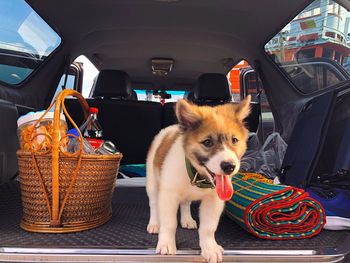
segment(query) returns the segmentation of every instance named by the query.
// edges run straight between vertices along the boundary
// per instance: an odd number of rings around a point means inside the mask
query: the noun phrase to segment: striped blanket
[[[226,203],[225,213],[242,227],[254,235],[261,238],[276,240],[297,239],[312,237],[320,232],[324,225],[326,220],[325,212],[320,204],[309,196],[309,194],[298,188],[282,185],[273,185],[271,181],[258,174],[236,174],[232,180],[234,191],[232,199]]]

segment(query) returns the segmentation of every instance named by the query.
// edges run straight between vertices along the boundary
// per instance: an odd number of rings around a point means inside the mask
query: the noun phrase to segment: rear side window
[[[167,102],[175,102],[180,99],[183,99],[185,96],[185,91],[164,90],[142,90],[136,89],[135,91],[139,100],[146,101],[151,101],[164,103]]]
[[[341,5],[331,0],[316,0],[309,5],[265,45],[265,50],[272,58],[285,72],[299,91],[306,94],[315,92],[319,90],[324,89],[350,78],[350,13]]]
[[[23,0],[0,0],[0,81],[7,84],[16,85],[20,83],[28,77],[61,43],[61,39],[53,29],[49,27],[43,19]]]

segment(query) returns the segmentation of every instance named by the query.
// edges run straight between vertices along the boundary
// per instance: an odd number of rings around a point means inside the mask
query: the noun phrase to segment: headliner
[[[309,0],[263,0],[247,0],[243,1],[221,0],[92,0],[49,0],[50,4],[41,0],[26,0],[61,36],[65,46],[74,57],[83,54],[89,58],[98,69],[119,69],[127,71],[135,83],[152,83],[156,86],[166,85],[170,88],[176,89],[183,85],[192,85],[199,75],[203,73],[226,73],[242,58],[250,60],[257,52],[261,52],[262,46],[311,1]],[[154,57],[174,58],[175,62],[173,71],[166,77],[155,77],[151,71],[151,59]]]

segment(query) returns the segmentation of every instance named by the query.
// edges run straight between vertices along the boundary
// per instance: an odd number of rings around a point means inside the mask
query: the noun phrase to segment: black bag
[[[280,177],[280,181],[285,184],[303,188],[305,188],[311,185],[328,184],[332,185],[337,184],[342,187],[350,187],[349,173],[350,169],[350,87],[347,85],[327,92],[316,97],[307,102],[300,113],[293,129],[282,165]]]
[[[18,169],[16,152],[19,147],[19,143],[17,135],[17,122],[18,114],[16,106],[12,103],[4,100],[0,100],[0,111],[1,109],[0,120],[1,125],[0,134],[0,138],[2,139],[0,145],[0,185],[5,183],[9,181],[14,178],[17,174]]]

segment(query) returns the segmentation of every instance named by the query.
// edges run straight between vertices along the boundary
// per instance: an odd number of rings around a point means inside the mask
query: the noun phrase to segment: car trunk
[[[282,128],[292,130],[295,117],[306,101],[312,97],[300,93],[277,67],[272,66],[270,58],[262,48],[264,44],[302,10],[309,1],[242,1],[235,3],[231,1],[178,1],[166,0],[144,1],[98,1],[89,0],[63,1],[53,0],[48,4],[35,0],[27,0],[28,4],[61,36],[63,41],[59,48],[18,87],[0,84],[0,103],[0,123],[4,124],[0,131],[0,208],[0,262],[114,262],[118,261],[137,262],[205,262],[200,255],[198,231],[178,228],[176,238],[178,253],[172,256],[156,255],[157,235],[151,235],[146,232],[149,214],[148,200],[144,186],[126,185],[119,180],[113,196],[113,216],[106,224],[94,229],[77,233],[55,234],[29,233],[20,228],[22,209],[19,182],[12,179],[18,169],[15,155],[18,145],[16,134],[17,117],[31,110],[45,109],[50,103],[60,79],[72,59],[84,53],[100,69],[122,69],[130,73],[133,88],[146,89],[164,87],[176,90],[192,91],[197,79],[203,72],[209,72],[226,74],[242,57],[251,62],[261,62],[260,75],[274,115],[277,129]],[[217,242],[225,248],[224,261],[245,262],[343,262],[350,260],[350,231],[332,231],[322,230],[320,234],[309,239],[280,241],[266,240],[253,236],[223,214],[216,232]],[[110,125],[111,129],[103,129],[107,138],[118,135],[116,142],[125,143],[126,149],[118,148],[123,152],[126,163],[143,163],[150,141],[158,131],[169,124],[163,116],[171,116],[174,120],[173,105],[165,103],[164,108],[158,103],[117,100],[101,101],[90,98],[89,103],[102,103],[99,120]],[[176,58],[173,71],[166,77],[152,73],[150,60],[165,57]],[[192,205],[192,214],[198,223],[198,202]],[[27,56],[19,61],[27,61]],[[262,116],[256,115],[257,120]],[[129,144],[129,139],[134,145]]]
[[[50,234],[30,233],[23,230],[19,227],[22,212],[19,183],[14,181],[0,187],[0,261],[43,261],[60,262],[67,261],[71,262],[92,261],[97,262],[121,261],[194,262],[204,261],[200,256],[197,231],[178,228],[176,238],[178,251],[176,256],[162,256],[154,254],[158,235],[149,235],[146,230],[149,215],[148,200],[144,186],[125,186],[121,183],[116,188],[113,198],[113,216],[111,220],[101,227],[87,231],[65,234]],[[216,234],[217,241],[225,248],[225,261],[251,261],[260,262],[264,261],[293,262],[339,262],[344,260],[344,256],[350,249],[350,231],[328,231],[324,230],[317,236],[310,239],[283,241],[275,241],[260,239],[248,233],[223,214]],[[194,204],[191,211],[198,222],[198,204]]]

